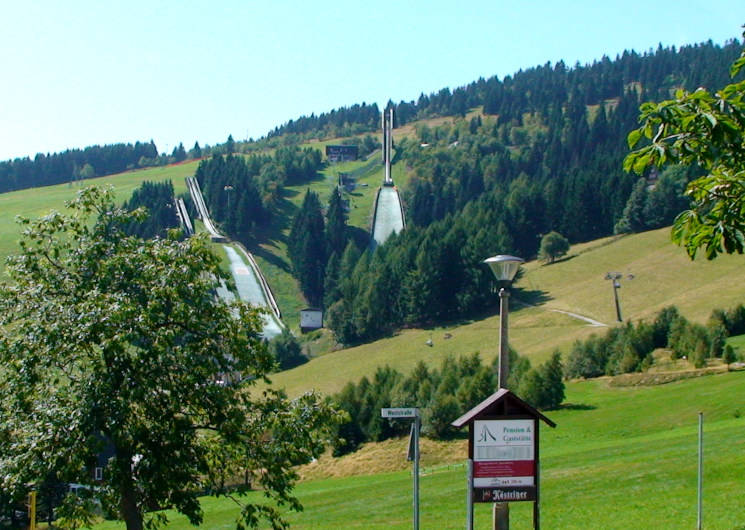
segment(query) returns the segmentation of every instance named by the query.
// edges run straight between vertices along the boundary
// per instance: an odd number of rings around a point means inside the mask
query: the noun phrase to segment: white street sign
[[[382,408],[381,411],[381,416],[385,418],[413,418],[418,417],[418,408]]]

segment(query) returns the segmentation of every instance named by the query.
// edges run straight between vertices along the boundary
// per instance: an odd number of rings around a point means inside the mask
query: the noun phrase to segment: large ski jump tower
[[[392,147],[393,143],[392,138],[392,132],[394,120],[394,114],[393,107],[390,107],[386,113],[385,109],[382,114],[382,128],[383,132],[382,151],[382,158],[385,168],[384,186],[393,186],[393,182],[391,172]]]

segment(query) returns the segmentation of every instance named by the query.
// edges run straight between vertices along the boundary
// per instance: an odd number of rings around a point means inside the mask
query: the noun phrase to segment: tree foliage
[[[701,87],[691,92],[681,89],[676,91],[675,98],[656,103],[644,103],[640,108],[640,126],[628,135],[629,148],[636,148],[625,159],[623,168],[642,174],[648,166],[672,163],[698,166],[706,174],[688,184],[687,193],[692,202],[692,208],[681,213],[675,220],[672,232],[672,240],[682,246],[693,260],[700,249],[710,260],[722,252],[742,254],[745,249],[745,79],[728,84],[714,93]],[[745,48],[731,66],[730,74],[733,79],[738,78],[745,67]]]
[[[280,334],[273,338],[269,343],[269,350],[275,359],[280,369],[285,370],[292,368],[307,362],[307,357],[303,355],[301,345],[292,333],[285,326]]]
[[[158,158],[158,152],[153,140],[149,142],[137,142],[133,145],[129,144],[96,145],[80,149],[67,150],[61,153],[47,154],[39,153],[33,159],[23,158],[0,162],[0,192],[64,183],[73,180],[86,179],[116,173],[135,168],[155,165]]]
[[[242,505],[239,527],[256,527],[263,517],[276,528],[284,526],[275,502],[301,509],[291,490],[297,474],[290,468],[319,454],[335,413],[310,393],[291,402],[274,390],[250,394],[247,389],[274,368],[274,361],[259,335],[261,324],[258,312],[239,301],[229,307],[213,295],[220,276],[219,259],[211,252],[206,238],[144,240],[124,234],[123,225],[142,216],[114,207],[111,191],[88,187],[70,204],[71,214],[52,213],[33,222],[25,219],[21,253],[8,259],[11,282],[0,287],[0,358],[3,380],[0,390],[0,489],[18,498],[33,483],[55,475],[59,481],[88,485],[80,496],[68,495],[56,513],[63,525],[89,524],[97,502],[127,523],[127,529],[153,528],[166,521],[163,514],[146,515],[150,507],[171,506],[197,525],[203,519],[198,496],[207,490],[217,495],[230,494]],[[229,485],[247,470],[265,491],[267,503],[247,503],[239,496],[249,487],[244,484],[231,491]],[[107,446],[112,454],[99,482],[94,478],[93,464]]]
[[[709,358],[720,357],[724,354],[724,341],[728,336],[741,334],[745,323],[745,306],[739,305],[727,311],[717,309],[713,311],[707,326],[690,322],[673,306],[662,309],[651,324],[643,321],[636,324],[629,323],[622,327],[610,329],[604,336],[591,335],[587,340],[575,342],[569,354],[565,370],[568,377],[595,377],[603,375],[613,375],[644,370],[654,363],[652,352],[658,348],[668,348],[673,358],[686,358],[698,368],[703,367]]]
[[[156,182],[144,181],[139,188],[135,189],[129,200],[124,204],[124,208],[130,211],[140,208],[145,208],[145,217],[140,221],[133,220],[123,228],[129,235],[136,235],[145,239],[157,236],[166,237],[168,229],[178,228],[180,223],[176,212],[172,182],[169,180],[161,183]]]
[[[421,360],[410,375],[405,376],[387,366],[377,370],[372,380],[364,377],[356,384],[350,382],[333,399],[337,406],[348,414],[348,419],[339,426],[333,453],[337,456],[356,450],[362,442],[385,439],[405,434],[409,427],[403,423],[380,419],[379,408],[391,406],[420,408],[422,416],[422,433],[433,439],[449,439],[457,434],[450,424],[460,415],[474,407],[497,390],[497,368],[496,361],[490,365],[483,364],[478,353],[455,358],[451,355],[444,359],[439,369],[430,368]],[[507,387],[538,408],[555,408],[564,400],[563,366],[557,351],[548,362],[535,369],[531,367],[529,359],[510,351],[511,368]]]
[[[293,271],[308,302],[312,305],[319,307],[323,300],[324,277],[326,265],[326,250],[325,227],[320,201],[317,194],[307,188],[302,205],[293,219],[288,241],[288,253],[293,265]]]
[[[550,263],[563,256],[568,252],[570,247],[569,242],[566,238],[557,232],[551,231],[541,238],[538,257]]]

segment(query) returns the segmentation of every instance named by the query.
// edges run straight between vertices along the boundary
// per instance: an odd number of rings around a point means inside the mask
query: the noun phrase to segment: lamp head
[[[503,285],[509,285],[514,279],[520,266],[525,261],[521,258],[507,255],[496,255],[483,261],[489,266],[497,280]]]

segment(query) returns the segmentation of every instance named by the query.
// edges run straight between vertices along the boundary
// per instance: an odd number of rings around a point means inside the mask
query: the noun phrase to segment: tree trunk
[[[143,518],[137,502],[135,486],[131,468],[131,458],[121,457],[117,457],[116,462],[120,475],[122,478],[120,484],[120,508],[121,514],[125,522],[127,530],[143,530]]]
[[[126,525],[127,530],[143,530],[143,519],[134,497],[134,493],[131,489],[125,492],[123,487],[120,505],[121,512]]]

